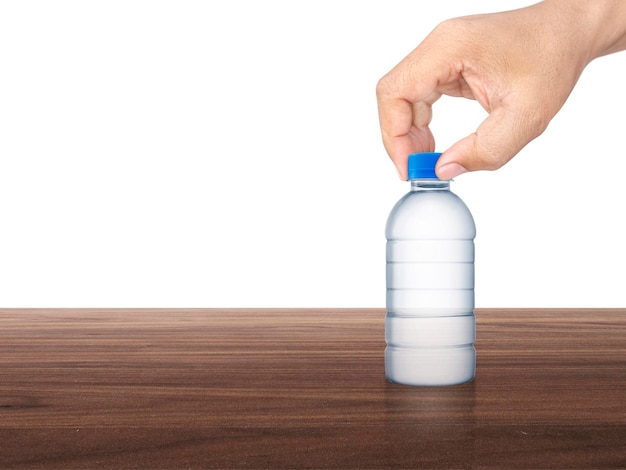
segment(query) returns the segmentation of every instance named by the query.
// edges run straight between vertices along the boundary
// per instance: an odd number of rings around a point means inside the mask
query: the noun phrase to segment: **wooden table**
[[[322,310],[204,309],[200,310],[0,310],[0,468],[552,468],[626,468],[626,310],[477,310],[477,376],[473,383],[458,386],[420,388],[389,384],[384,378],[384,310]]]

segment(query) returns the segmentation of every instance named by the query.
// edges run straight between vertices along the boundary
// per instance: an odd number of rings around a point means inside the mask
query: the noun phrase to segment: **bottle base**
[[[465,347],[437,348],[420,349],[402,348],[388,346],[385,351],[385,370],[387,379],[393,383],[417,386],[439,386],[463,384],[473,380],[475,373],[475,364],[476,352],[472,344]]]

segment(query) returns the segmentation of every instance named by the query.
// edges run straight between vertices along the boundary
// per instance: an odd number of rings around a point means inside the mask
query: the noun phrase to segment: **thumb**
[[[521,149],[544,131],[548,123],[538,118],[540,114],[521,111],[516,111],[502,107],[498,107],[481,124],[475,132],[459,141],[442,154],[436,165],[436,173],[441,180],[448,180],[468,171],[487,170],[495,170],[501,167],[513,158]]]

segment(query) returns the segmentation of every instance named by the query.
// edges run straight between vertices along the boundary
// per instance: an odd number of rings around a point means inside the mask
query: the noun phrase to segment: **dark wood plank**
[[[215,309],[187,310],[0,310],[0,468],[559,468],[626,468],[626,310],[577,309],[573,310],[478,310],[477,375],[474,383],[451,387],[418,388],[389,384],[384,377],[384,310],[269,310]]]

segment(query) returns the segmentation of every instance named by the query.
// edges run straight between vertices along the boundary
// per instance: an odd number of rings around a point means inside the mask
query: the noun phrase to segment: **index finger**
[[[383,143],[387,152],[396,166],[402,180],[407,178],[406,166],[409,153],[428,151],[434,151],[434,139],[429,127],[432,116],[432,105],[441,95],[436,89],[442,81],[449,79],[450,69],[429,65],[433,61],[426,58],[420,53],[418,48],[379,81],[377,85],[377,91],[378,111]]]
[[[432,105],[441,95],[435,91],[423,100],[413,103],[403,97],[388,98],[383,95],[378,94],[378,105],[379,117],[384,146],[392,161],[395,165],[401,178],[407,180],[407,160],[409,154],[417,152],[427,152],[434,151],[435,144],[433,136],[429,128],[432,116]]]

